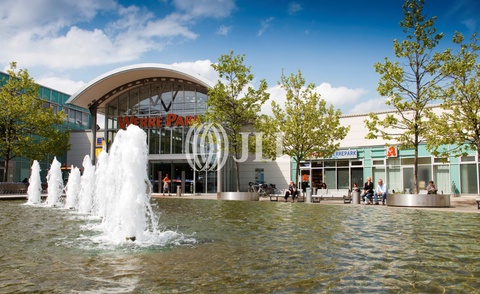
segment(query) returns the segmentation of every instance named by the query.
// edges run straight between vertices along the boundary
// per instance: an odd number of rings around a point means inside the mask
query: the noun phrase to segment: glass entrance
[[[323,175],[323,169],[312,169],[311,172],[312,173],[311,178],[312,187],[315,188],[319,188],[322,183],[324,182]]]
[[[169,161],[167,162],[150,162],[150,179],[152,183],[154,193],[162,193],[163,185],[162,181],[168,173],[170,181],[169,188],[171,193],[175,194],[177,187],[181,185],[182,172],[185,172],[185,189],[184,193],[193,193],[193,187],[194,171],[186,161]]]
[[[359,186],[357,187],[363,187],[364,185],[363,172],[363,168],[351,168],[351,186],[352,188],[354,183],[355,183]]]

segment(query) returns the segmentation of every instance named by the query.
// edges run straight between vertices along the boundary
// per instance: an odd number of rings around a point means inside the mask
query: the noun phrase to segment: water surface
[[[433,211],[398,209],[381,207],[308,205],[297,203],[243,202],[177,199],[153,199],[152,203],[164,230],[173,230],[183,234],[185,238],[173,240],[164,246],[137,247],[132,243],[116,246],[91,241],[99,233],[89,229],[95,220],[60,209],[25,206],[23,201],[0,201],[0,292],[91,293],[95,292],[112,293],[320,293],[480,293],[480,215]]]

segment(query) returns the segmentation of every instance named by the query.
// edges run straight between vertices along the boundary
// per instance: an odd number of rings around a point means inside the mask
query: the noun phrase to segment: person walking
[[[165,193],[168,192],[168,196],[170,196],[170,192],[169,187],[170,179],[168,178],[168,174],[166,174],[165,178],[162,180],[163,184],[163,196],[165,196]]]

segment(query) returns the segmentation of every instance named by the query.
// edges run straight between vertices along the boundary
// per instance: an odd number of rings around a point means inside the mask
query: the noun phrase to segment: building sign
[[[337,151],[330,157],[333,159],[356,159],[357,157],[357,150],[343,150],[341,151]]]
[[[96,157],[98,157],[100,153],[103,149],[104,145],[104,138],[102,137],[98,137],[100,138],[96,138],[95,151]]]
[[[166,127],[183,126],[187,126],[191,125],[193,121],[198,121],[197,115],[193,116],[181,116],[174,114],[168,114],[165,116],[143,117],[139,117],[133,116],[118,117],[119,127],[121,130],[131,124],[138,126],[141,128],[159,128]]]
[[[387,147],[387,158],[394,157],[398,157],[398,151],[397,146],[389,146],[391,147]]]

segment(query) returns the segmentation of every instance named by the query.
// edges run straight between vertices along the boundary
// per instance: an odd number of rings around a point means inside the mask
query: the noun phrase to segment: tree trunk
[[[416,145],[415,148],[414,166],[414,194],[419,194],[418,185],[418,149],[418,145]]]
[[[299,165],[300,161],[297,157],[296,164],[297,164],[296,171],[296,179],[295,183],[297,187],[298,190],[299,188],[299,169],[300,171]]]
[[[235,161],[236,176],[236,180],[237,192],[240,192],[240,188],[239,173],[239,164],[237,160],[233,160]]]
[[[8,177],[9,165],[9,161],[11,161],[7,158],[9,157],[5,157],[5,170],[3,182],[8,182]]]

